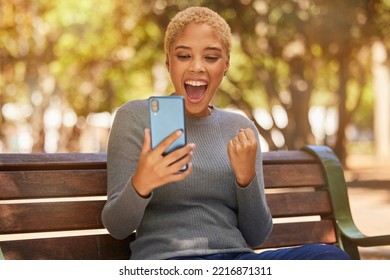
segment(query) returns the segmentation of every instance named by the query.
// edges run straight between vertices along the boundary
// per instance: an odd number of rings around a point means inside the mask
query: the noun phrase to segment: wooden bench
[[[134,234],[125,240],[114,240],[104,229],[101,220],[101,211],[106,199],[106,154],[82,154],[0,154],[0,245],[5,259],[128,259],[131,255],[128,244],[135,238]],[[367,237],[358,230],[352,220],[343,170],[337,158],[331,150],[324,146],[308,146],[299,151],[277,151],[264,153],[264,174],[267,198],[275,222],[274,229],[269,239],[258,249],[284,247],[310,243],[320,243],[335,244],[346,250],[353,259],[360,259],[358,246],[378,246],[390,244],[390,236]]]

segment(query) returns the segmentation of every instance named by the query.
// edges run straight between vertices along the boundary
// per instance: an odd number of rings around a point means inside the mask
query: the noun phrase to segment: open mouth
[[[186,92],[188,97],[191,102],[196,103],[200,102],[203,98],[205,94],[205,92],[207,88],[207,83],[203,81],[194,81],[190,80],[185,82],[185,86]]]

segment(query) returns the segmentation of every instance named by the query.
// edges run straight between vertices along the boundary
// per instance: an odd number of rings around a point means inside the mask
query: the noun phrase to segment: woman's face
[[[229,69],[229,57],[226,48],[210,26],[206,24],[189,24],[174,40],[166,57],[166,63],[169,70],[171,79],[175,89],[176,95],[180,95],[185,98],[185,102],[187,114],[198,118],[208,116],[209,112],[208,106],[215,94],[223,78],[224,74]]]

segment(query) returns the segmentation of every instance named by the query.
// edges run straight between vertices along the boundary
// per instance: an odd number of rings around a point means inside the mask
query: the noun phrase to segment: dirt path
[[[348,190],[350,201],[352,215],[356,225],[365,235],[390,235],[390,160],[381,160],[371,157],[354,156],[349,158],[347,162],[349,168],[346,171],[346,178],[349,187]],[[381,247],[359,248],[363,259],[383,259],[390,260],[390,246],[383,246]]]

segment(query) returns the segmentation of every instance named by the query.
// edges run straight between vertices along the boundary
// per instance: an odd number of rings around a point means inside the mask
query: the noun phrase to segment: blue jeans
[[[225,253],[202,256],[176,257],[171,259],[178,260],[349,260],[350,258],[346,252],[335,246],[330,245],[314,244],[308,244],[297,247],[271,250],[264,251],[260,253],[249,252],[243,253]]]

